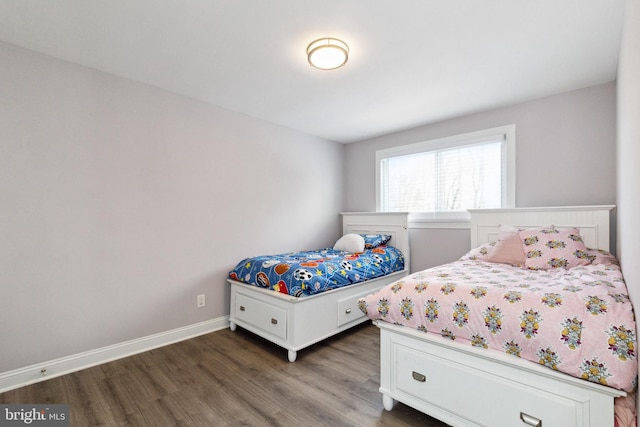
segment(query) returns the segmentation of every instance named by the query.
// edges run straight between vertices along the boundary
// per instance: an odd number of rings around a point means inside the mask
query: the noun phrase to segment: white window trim
[[[503,126],[457,135],[406,145],[376,151],[375,162],[376,210],[381,211],[382,204],[381,195],[381,160],[391,157],[414,154],[426,151],[475,144],[493,139],[498,135],[504,135],[506,149],[502,159],[503,165],[506,175],[506,180],[503,184],[505,197],[505,208],[515,208],[516,178],[516,133],[515,124]],[[469,213],[449,213],[445,214],[423,213],[411,213],[409,217],[410,228],[469,228]]]

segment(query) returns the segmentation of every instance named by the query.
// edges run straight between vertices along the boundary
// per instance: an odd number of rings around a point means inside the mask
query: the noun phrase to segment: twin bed
[[[287,254],[271,257],[256,257],[241,261],[227,279],[231,286],[230,327],[233,331],[240,326],[288,350],[288,358],[292,363],[297,359],[297,351],[361,323],[370,320],[358,309],[357,300],[408,274],[410,254],[407,217],[407,213],[342,213],[343,235],[353,234],[390,236],[390,240],[364,254],[344,253],[341,261],[334,257],[338,254],[328,252],[330,248],[298,254]],[[389,274],[369,279],[365,277],[379,269],[376,257],[391,257],[388,247],[396,248],[402,257],[402,268],[397,271],[376,271]],[[360,274],[360,279],[368,279],[354,284],[345,283],[338,280],[352,269]],[[323,283],[330,281],[339,283],[318,287],[333,288],[322,292],[313,285],[320,282],[317,278],[319,270],[323,275]],[[265,271],[254,271],[253,267],[258,264],[265,267]],[[362,257],[366,255],[373,261],[365,263]],[[281,280],[286,275],[292,275],[291,280]],[[400,260],[391,263],[400,267]]]
[[[239,325],[289,350],[289,361],[295,361],[298,350],[371,318],[381,332],[381,391],[385,409],[390,410],[399,401],[455,426],[504,426],[525,425],[541,427],[592,426],[635,425],[635,407],[623,398],[637,386],[636,330],[633,311],[619,267],[609,253],[611,206],[575,207],[471,210],[471,251],[458,261],[409,275],[409,247],[406,214],[343,214],[343,233],[392,235],[387,245],[400,249],[406,263],[403,269],[385,276],[315,294],[312,289],[297,289],[292,297],[274,283],[274,275],[255,286],[243,282],[245,277],[231,276],[231,330]],[[300,271],[297,279],[311,279]],[[329,264],[334,260],[329,257],[320,260]],[[317,274],[326,275],[327,270],[318,269]]]
[[[542,427],[614,426],[614,399],[618,398],[615,425],[635,425],[632,403],[626,415],[622,397],[635,389],[637,381],[636,330],[633,311],[619,267],[608,251],[610,206],[571,208],[478,210],[471,212],[471,251],[458,261],[412,274],[361,300],[360,307],[381,330],[381,391],[385,408],[390,411],[397,400],[455,426],[509,426],[524,425]],[[493,246],[482,243],[498,241]]]

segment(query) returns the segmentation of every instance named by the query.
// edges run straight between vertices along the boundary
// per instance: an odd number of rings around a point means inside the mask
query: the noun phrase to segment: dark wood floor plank
[[[240,328],[236,331],[224,330],[150,351],[0,394],[0,403],[69,403],[71,426],[189,426],[279,426],[283,427],[318,426],[402,427],[415,426],[442,427],[446,425],[402,404],[389,411],[383,410],[379,386],[379,330],[373,325],[363,325],[300,351],[296,363],[287,362],[287,351]]]

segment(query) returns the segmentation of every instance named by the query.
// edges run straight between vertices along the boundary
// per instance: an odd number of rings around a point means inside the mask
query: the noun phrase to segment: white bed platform
[[[298,351],[313,344],[368,320],[358,308],[357,300],[374,292],[408,274],[410,256],[407,217],[407,213],[342,213],[343,234],[352,233],[388,234],[392,236],[390,244],[403,252],[405,259],[405,269],[387,276],[307,297],[298,298],[227,279],[231,286],[230,311],[230,329],[234,331],[238,325],[288,350],[288,358],[291,363],[296,360]]]
[[[442,337],[383,322],[375,321],[381,332],[381,391],[385,409],[390,410],[399,401],[454,426],[478,426],[501,427],[526,426],[549,427],[612,427],[614,423],[614,398],[627,393],[560,373],[534,363],[492,350],[478,349]],[[579,227],[588,247],[609,250],[609,220],[614,206],[471,210],[471,248],[496,239],[499,224],[508,224],[521,227],[554,225],[558,227]]]

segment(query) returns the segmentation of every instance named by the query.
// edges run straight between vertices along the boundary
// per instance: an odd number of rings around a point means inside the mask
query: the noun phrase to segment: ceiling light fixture
[[[307,48],[308,62],[314,67],[323,70],[332,70],[341,67],[347,62],[348,58],[349,49],[346,43],[338,39],[332,38],[321,38],[310,43]]]

